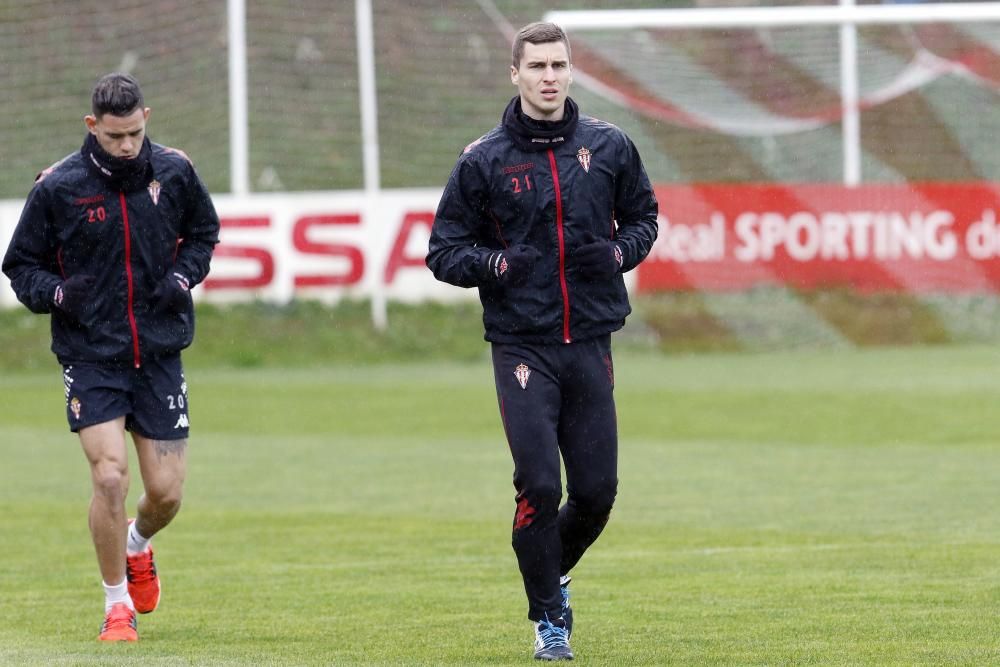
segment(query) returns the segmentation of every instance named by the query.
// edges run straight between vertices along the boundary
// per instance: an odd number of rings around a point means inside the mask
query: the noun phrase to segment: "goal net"
[[[5,85],[1,104],[8,122],[0,125],[4,159],[0,165],[0,198],[21,199],[26,195],[37,172],[79,147],[85,131],[82,118],[89,110],[89,92],[100,74],[125,69],[137,76],[152,112],[148,133],[153,141],[181,148],[189,154],[212,193],[230,191],[229,101],[227,2],[199,0],[153,4],[136,0],[81,0],[72,4],[50,0],[0,3],[0,80]],[[259,192],[345,189],[361,187],[361,146],[353,2],[302,1],[293,3],[245,2],[250,190]]]

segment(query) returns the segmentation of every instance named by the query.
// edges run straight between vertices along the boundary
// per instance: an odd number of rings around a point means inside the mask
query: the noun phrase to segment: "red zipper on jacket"
[[[563,220],[563,211],[557,164],[553,149],[547,149],[553,180],[556,210],[556,222],[559,250],[559,270],[560,284],[563,300],[563,331],[564,343],[571,343],[570,328],[570,310],[569,297],[565,273],[565,252]]]
[[[131,260],[131,253],[130,230],[126,203],[125,192],[119,192],[124,232],[125,267],[127,282],[127,310],[133,341],[134,368],[140,368],[140,356],[138,330],[134,313],[133,302],[134,287]]]

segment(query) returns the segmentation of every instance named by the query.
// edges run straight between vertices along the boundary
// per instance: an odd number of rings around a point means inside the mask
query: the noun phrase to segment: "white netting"
[[[247,2],[247,31],[250,162],[249,171],[252,191],[322,190],[362,187],[360,116],[358,98],[358,74],[354,3],[306,0],[292,3],[268,2]]]
[[[841,177],[842,151],[839,39],[837,26],[775,28],[588,30],[572,34],[577,83],[589,93],[611,105],[628,109],[673,163],[672,181],[838,181]],[[858,29],[858,63],[863,181],[943,180],[993,180],[1000,176],[1000,160],[984,148],[1000,128],[1000,116],[983,112],[996,107],[1000,90],[1000,58],[995,49],[1000,40],[1000,24],[970,25],[866,26]]]
[[[32,0],[28,2],[4,2],[0,8],[0,74],[4,94],[1,103],[5,120],[0,126],[3,159],[0,168],[0,197],[24,198],[38,172],[81,145],[85,130],[82,117],[90,111],[90,90],[99,76],[112,70],[127,70],[137,75],[153,113],[148,129],[152,140],[186,149],[215,191],[228,189],[228,173],[225,2],[141,2],[134,0],[61,2],[57,0]]]

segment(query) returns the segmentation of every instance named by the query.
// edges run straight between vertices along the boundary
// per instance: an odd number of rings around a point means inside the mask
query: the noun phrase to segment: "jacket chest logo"
[[[147,188],[154,206],[158,205],[158,201],[161,189],[161,185],[158,181],[154,179],[149,184]]]
[[[581,147],[577,152],[576,156],[578,161],[585,171],[588,173],[590,168],[592,152],[585,147]]]

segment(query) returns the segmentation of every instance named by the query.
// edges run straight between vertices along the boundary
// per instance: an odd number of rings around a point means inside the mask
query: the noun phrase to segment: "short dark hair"
[[[524,52],[524,43],[539,44],[561,42],[565,45],[570,61],[572,61],[570,44],[567,35],[561,27],[553,23],[545,22],[533,22],[520,29],[515,37],[512,48],[512,61],[515,69],[519,68]]]
[[[98,80],[93,89],[92,96],[92,112],[95,117],[99,118],[109,113],[115,116],[126,116],[138,109],[144,107],[144,100],[140,86],[134,77],[128,73],[114,72],[105,75]]]

